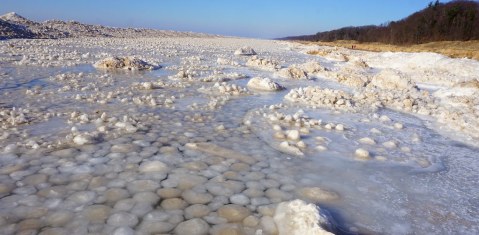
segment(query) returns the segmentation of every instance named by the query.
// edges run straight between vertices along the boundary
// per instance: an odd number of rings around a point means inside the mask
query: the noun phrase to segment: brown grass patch
[[[362,43],[355,41],[339,40],[341,41],[327,42],[300,42],[307,44],[312,44],[325,46],[342,47],[351,49],[352,44],[356,46],[355,50],[360,50],[378,52],[384,52],[388,51],[395,52],[433,52],[445,55],[454,58],[467,58],[479,60],[479,40],[465,41],[444,41],[421,44],[409,45],[394,45],[378,43]],[[310,51],[307,54],[324,56],[328,54],[328,51],[316,50]]]
[[[329,54],[330,52],[326,50],[310,50],[312,51],[308,51],[307,54],[312,55],[325,56]]]

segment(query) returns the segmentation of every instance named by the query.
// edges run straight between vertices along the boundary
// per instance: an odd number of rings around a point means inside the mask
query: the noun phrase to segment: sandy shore
[[[355,49],[360,50],[376,52],[432,52],[441,54],[449,57],[456,58],[467,58],[472,59],[479,60],[479,41],[452,41],[434,42],[422,44],[406,45],[403,46],[399,45],[393,45],[377,43],[362,43],[355,41],[341,40],[343,41],[309,43],[305,42],[303,43],[310,44],[316,44],[326,46],[350,48],[354,45]],[[309,54],[316,54],[313,50]]]

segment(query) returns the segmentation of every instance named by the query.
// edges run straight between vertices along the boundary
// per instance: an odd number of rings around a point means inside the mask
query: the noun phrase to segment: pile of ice
[[[457,83],[451,87],[444,88],[437,91],[432,95],[439,99],[439,108],[432,113],[437,117],[439,122],[446,124],[448,128],[452,128],[468,134],[469,135],[475,138],[479,138],[479,134],[478,130],[479,124],[479,80],[475,79]]]
[[[94,67],[101,69],[115,69],[136,70],[152,70],[158,68],[158,67],[148,63],[138,58],[134,57],[109,57],[94,63]]]
[[[349,59],[348,55],[344,53],[339,51],[339,49],[333,49],[331,50],[325,50],[322,52],[320,53],[323,53],[325,58],[333,61],[344,62],[348,62],[349,60]]]
[[[346,68],[347,72],[346,73],[343,69],[342,73],[338,73],[336,74],[336,78],[338,82],[351,87],[358,88],[362,88],[369,84],[371,80],[369,76],[365,74],[352,70],[350,70]]]
[[[271,71],[276,71],[280,69],[281,67],[278,62],[270,59],[265,59],[259,58],[256,56],[251,57],[246,63],[246,66],[252,67],[264,70]]]
[[[285,89],[283,86],[275,82],[268,78],[255,77],[251,79],[250,80],[247,84],[248,88],[264,91],[277,91]]]
[[[232,73],[226,73],[219,71],[215,71],[214,73],[208,76],[199,78],[196,80],[203,82],[224,82],[233,80],[237,80],[247,78],[248,76],[244,74],[234,72]]]
[[[0,108],[0,127],[4,128],[5,129],[9,127],[13,127],[17,126],[21,124],[27,123],[29,122],[28,117],[28,116],[30,112],[28,109],[4,108]]]
[[[454,105],[464,105],[462,106],[474,105],[474,100],[478,99],[479,89],[479,80],[476,79],[457,83],[450,87],[440,89],[434,93],[434,96],[440,98],[445,102],[447,99],[449,105],[453,104]]]
[[[322,72],[328,71],[330,70],[322,66],[319,62],[315,61],[309,61],[299,66],[303,69],[303,70],[309,74],[317,73]]]
[[[195,77],[199,75],[198,74],[196,71],[189,69],[185,69],[187,70],[180,70],[177,74],[173,76],[169,76],[168,78],[172,80],[191,80]]]
[[[307,79],[309,78],[307,73],[302,69],[294,65],[287,68],[282,69],[278,71],[277,75],[284,78],[292,79],[296,80]]]
[[[389,90],[395,92],[408,92],[417,90],[416,85],[407,74],[401,73],[400,71],[392,69],[383,69],[378,73],[374,75],[370,69],[369,71],[367,65],[363,60],[358,60],[350,66],[346,66],[336,71],[328,73],[326,77],[336,79],[338,82],[354,88],[362,88],[366,87],[374,89]]]
[[[371,75],[363,71],[348,67],[344,67],[339,70],[340,71],[331,72],[329,77],[333,77],[334,78],[340,83],[351,87],[358,88],[362,88],[366,86],[370,83],[371,79]]]
[[[231,84],[224,82],[217,82],[211,87],[202,87],[198,89],[199,92],[216,95],[229,95],[234,96],[250,94],[249,93],[247,89],[235,84]]]
[[[256,55],[256,52],[250,47],[244,47],[237,49],[234,53],[235,55],[248,56]]]
[[[139,90],[150,90],[157,89],[161,87],[158,83],[150,82],[142,82],[140,83],[132,83],[132,87]]]
[[[315,107],[324,107],[343,110],[353,111],[358,108],[354,105],[354,100],[353,96],[343,91],[339,90],[328,89],[328,88],[323,89],[318,86],[315,87],[309,86],[304,88],[297,88],[290,91],[285,97],[285,99],[291,102],[298,102],[307,105]]]
[[[364,60],[362,58],[358,58],[356,57],[352,59],[349,62],[350,66],[353,67],[360,69],[366,69],[370,68],[369,64]]]
[[[294,113],[278,111],[286,106],[282,103],[249,112],[245,117],[244,123],[254,130],[255,134],[266,142],[272,147],[281,152],[294,156],[303,157],[305,152],[312,150],[322,151],[327,150],[325,145],[328,141],[313,133],[317,130],[325,129],[329,132],[334,131],[340,133],[347,129],[344,124],[331,122],[323,123],[321,119],[314,119],[304,114],[304,110],[299,110]],[[312,199],[309,197],[299,197],[303,199]]]
[[[223,65],[238,66],[239,64],[239,63],[231,59],[219,57],[218,59],[217,57],[217,62],[219,65]]]
[[[410,78],[404,74],[396,70],[392,69],[383,69],[377,75],[373,77],[370,84],[377,87],[382,89],[393,90],[409,90],[414,89],[416,88],[416,84],[412,82]]]

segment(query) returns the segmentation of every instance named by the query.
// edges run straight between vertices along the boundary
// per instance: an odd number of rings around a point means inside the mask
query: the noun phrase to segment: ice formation
[[[275,82],[268,78],[267,78],[253,77],[255,78],[251,78],[247,84],[248,87],[253,89],[265,91],[277,91],[285,89],[283,86]]]
[[[281,67],[278,62],[268,59],[258,58],[260,57],[254,56],[250,58],[246,63],[247,66],[261,69],[269,71],[276,71],[280,69]]]
[[[301,79],[308,79],[308,74],[302,69],[296,66],[290,66],[290,67],[279,70],[277,74],[282,77],[292,79],[298,80]]]
[[[415,88],[415,84],[411,81],[412,80],[400,72],[390,69],[384,69],[375,76],[372,79],[370,84],[374,86],[378,87],[382,89],[396,90],[411,89]]]
[[[315,205],[306,203],[300,200],[295,200],[293,201],[280,203],[277,207],[274,216],[274,220],[278,228],[279,235],[296,235],[307,234],[328,235],[333,234],[320,227],[328,224],[328,220],[327,217],[320,213]]]
[[[136,70],[151,70],[156,68],[152,65],[140,59],[133,57],[109,57],[94,63],[94,67],[101,69],[115,69]]]
[[[256,55],[256,53],[254,49],[250,47],[242,47],[238,49],[233,53],[236,55],[247,56],[251,56]]]

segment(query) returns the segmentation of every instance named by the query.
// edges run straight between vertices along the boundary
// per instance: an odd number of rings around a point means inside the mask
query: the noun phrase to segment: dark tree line
[[[462,41],[479,39],[479,2],[475,1],[456,0],[448,3],[431,2],[426,8],[409,16],[402,20],[390,22],[386,24],[378,26],[373,25],[357,27],[347,27],[335,30],[325,32],[321,32],[314,35],[307,35],[285,38],[291,40],[325,41],[346,40],[356,40],[360,42],[378,42],[392,44],[413,44],[424,43],[434,41],[454,41],[458,40]]]

